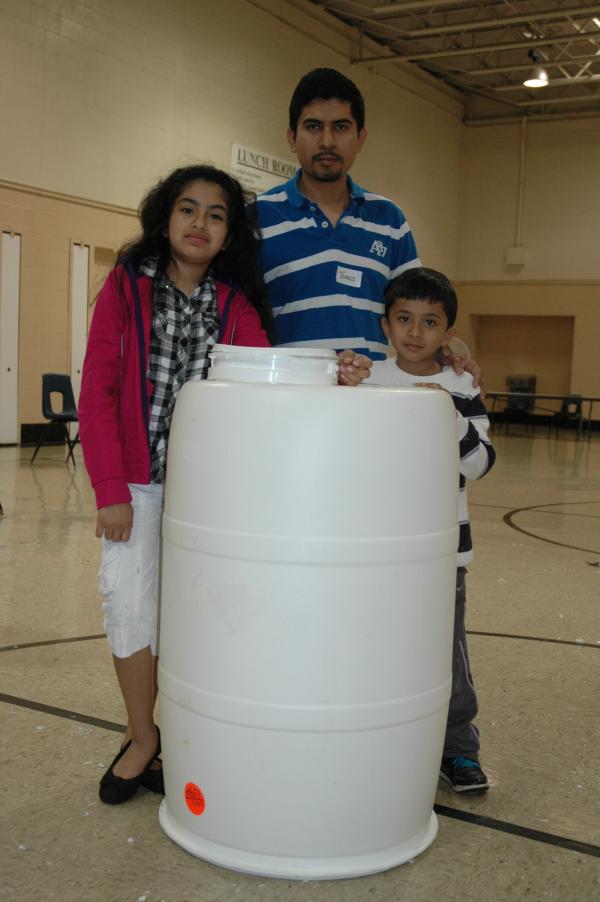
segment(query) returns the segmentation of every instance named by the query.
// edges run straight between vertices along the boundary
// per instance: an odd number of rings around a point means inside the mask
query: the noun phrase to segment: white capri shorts
[[[129,484],[133,509],[133,526],[130,538],[127,542],[114,542],[103,538],[99,574],[99,590],[103,597],[104,624],[109,646],[115,657],[126,658],[149,645],[154,656],[158,654],[158,632],[160,576],[161,527],[164,498],[164,485],[153,485]]]

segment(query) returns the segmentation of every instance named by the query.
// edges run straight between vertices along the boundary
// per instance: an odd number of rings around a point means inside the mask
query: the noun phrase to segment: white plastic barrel
[[[160,809],[160,823],[169,837],[192,854],[221,866],[260,875],[306,879],[340,878],[375,873],[410,860],[432,843],[438,828],[433,806],[442,751],[451,681],[451,650],[457,541],[458,446],[454,408],[447,393],[417,388],[351,388],[332,385],[284,384],[257,371],[256,382],[220,380],[217,365],[208,381],[185,384],[178,398],[170,439],[163,537],[163,570],[159,684],[166,795]]]

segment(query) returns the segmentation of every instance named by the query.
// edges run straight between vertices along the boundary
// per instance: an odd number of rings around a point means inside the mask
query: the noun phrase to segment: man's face
[[[362,147],[366,138],[366,132],[364,128],[358,133],[356,122],[352,115],[350,103],[336,99],[322,100],[317,99],[304,107],[298,120],[296,134],[289,128],[287,134],[290,149],[297,155],[303,173],[320,182],[333,182],[345,177]]]

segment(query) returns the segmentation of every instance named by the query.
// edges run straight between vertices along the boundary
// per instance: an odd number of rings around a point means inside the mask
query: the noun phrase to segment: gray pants
[[[473,723],[478,711],[478,705],[469,663],[465,629],[466,586],[465,582],[466,568],[458,566],[456,583],[455,612],[452,663],[452,686],[445,737],[443,756],[448,757],[464,756],[478,761],[480,745],[478,729]]]

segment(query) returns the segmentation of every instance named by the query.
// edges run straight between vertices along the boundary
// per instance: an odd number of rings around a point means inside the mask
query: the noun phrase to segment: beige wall
[[[333,29],[314,6],[302,2],[230,0],[223,2],[171,0],[95,0],[86,4],[60,0],[13,0],[0,6],[0,72],[3,96],[3,127],[0,142],[0,170],[4,179],[133,208],[152,182],[178,164],[200,159],[228,168],[231,142],[243,143],[282,156],[289,156],[285,135],[290,94],[299,77],[313,66],[330,65],[349,73],[365,93],[371,137],[354,171],[372,190],[385,193],[401,204],[410,218],[428,258],[453,271],[456,259],[460,144],[462,107],[454,98],[407,73],[395,71],[396,82],[363,67],[349,67],[355,32],[338,24]]]
[[[600,118],[573,121],[531,123],[526,127],[520,236],[528,258],[522,267],[506,266],[506,248],[515,244],[517,233],[519,170],[522,129],[520,124],[464,130],[461,163],[461,209],[457,271],[461,283],[459,328],[468,342],[470,336],[475,356],[479,353],[471,319],[479,315],[540,316],[538,336],[532,340],[527,372],[541,371],[542,385],[553,383],[557,363],[552,353],[543,354],[538,346],[543,343],[544,317],[574,316],[571,356],[571,376],[567,391],[600,395],[600,369],[597,358],[598,314],[600,310]],[[489,385],[492,390],[505,388],[494,381],[512,370],[512,350],[498,332],[498,342]]]
[[[571,381],[574,320],[572,317],[511,315],[501,314],[485,315],[471,316],[471,322],[477,342],[477,359],[485,374],[490,390],[507,390],[509,377],[528,375],[535,376],[535,385],[530,389],[545,394],[569,394]],[[539,407],[559,407],[561,403],[549,401],[547,405],[540,401]]]
[[[489,390],[505,390],[505,376],[514,372],[517,365],[521,372],[534,373],[538,376],[538,390],[552,394],[559,382],[564,387],[559,390],[600,397],[600,368],[598,364],[598,314],[600,310],[600,282],[550,282],[544,283],[479,282],[458,284],[459,301],[458,332],[468,344],[474,357],[479,360],[478,316],[504,316],[514,318],[513,339],[498,329],[496,349],[491,366],[491,376],[501,384],[487,380]],[[548,332],[548,321],[554,317],[570,318],[563,335],[567,348],[553,347],[553,342],[558,340],[556,328]],[[531,354],[525,358],[519,339],[518,324],[520,316],[525,320],[531,343]],[[569,384],[564,384],[564,360],[569,357],[571,361]],[[540,329],[536,331],[532,318],[539,318]]]
[[[97,205],[6,186],[0,183],[0,227],[21,234],[21,295],[19,329],[19,360],[18,407],[20,424],[43,422],[41,411],[41,377],[44,372],[70,372],[70,322],[69,289],[71,243],[87,243],[91,248],[90,299],[95,296],[94,289],[97,284],[97,269],[108,255],[136,231],[137,222],[134,212]]]
[[[382,67],[380,72],[347,64],[355,49],[356,33],[302,0],[224,0],[221,4],[202,0],[91,0],[87,4],[63,0],[7,0],[0,4],[0,81],[1,87],[0,175],[9,182],[134,210],[151,183],[175,166],[202,159],[228,169],[232,141],[289,157],[285,135],[289,97],[299,77],[314,66],[340,68],[356,81],[366,97],[369,138],[352,174],[371,190],[390,196],[403,207],[413,227],[423,259],[454,274],[456,260],[462,106],[450,92],[407,72]],[[128,213],[34,197],[5,188],[0,199],[0,228],[24,229],[19,413],[20,422],[39,422],[40,373],[69,367],[68,303],[69,239],[115,248],[133,227]]]
[[[470,321],[476,315],[574,316],[570,390],[600,393],[594,345],[600,286],[600,255],[597,251],[600,193],[600,119],[529,125],[527,129],[521,236],[529,258],[522,269],[506,268],[505,248],[515,243],[521,129],[519,124],[472,129],[462,126],[460,104],[452,93],[397,66],[351,67],[347,60],[356,53],[356,34],[303,0],[228,0],[221,2],[174,0],[167,7],[162,0],[91,0],[86,4],[63,0],[5,0],[0,5],[0,63],[1,89],[0,174],[8,181],[97,202],[104,208],[43,198],[5,188],[0,207],[0,228],[18,228],[24,222],[20,391],[20,422],[39,421],[39,373],[69,365],[68,306],[68,247],[71,239],[111,249],[132,232],[132,213],[148,186],[174,166],[200,158],[228,168],[232,141],[288,157],[285,132],[289,94],[300,75],[315,65],[331,65],[349,74],[365,93],[369,138],[353,172],[358,181],[398,202],[409,216],[423,261],[461,280],[459,329],[477,354]]]
[[[571,121],[534,123],[526,126],[521,241],[529,257],[524,267],[508,268],[505,264],[505,249],[515,243],[521,136],[521,125],[512,125],[464,129],[461,160],[461,207],[459,236],[458,275],[461,280],[600,280],[600,254],[598,250],[598,225],[600,221],[600,118]]]

